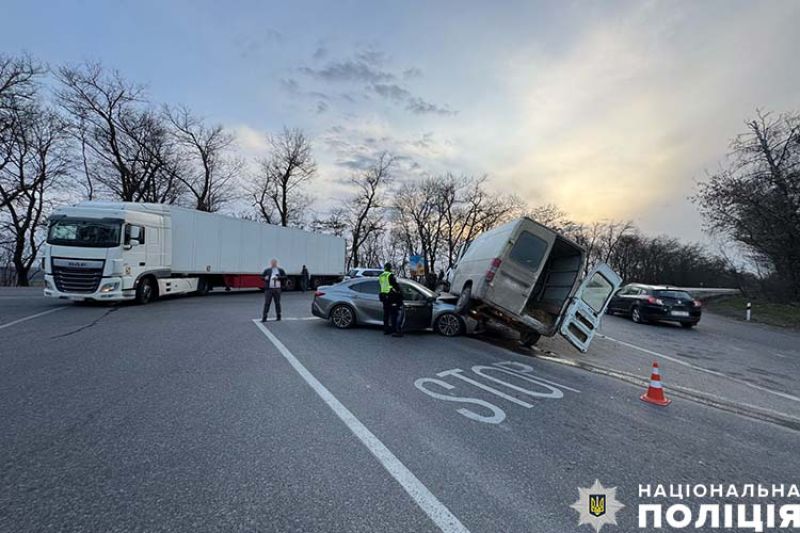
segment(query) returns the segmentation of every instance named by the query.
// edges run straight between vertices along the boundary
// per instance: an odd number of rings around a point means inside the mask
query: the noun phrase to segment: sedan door
[[[404,328],[408,330],[417,329],[425,329],[431,327],[432,315],[432,306],[433,302],[424,294],[409,284],[405,283],[401,279],[400,284],[404,299],[405,319]]]
[[[375,279],[369,279],[358,283],[354,283],[349,287],[351,296],[356,309],[356,320],[360,323],[383,324],[383,305],[379,297],[379,282]]]

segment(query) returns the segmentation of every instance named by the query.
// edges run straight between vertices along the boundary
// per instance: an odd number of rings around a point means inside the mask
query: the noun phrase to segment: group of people
[[[392,271],[392,264],[387,262],[384,266],[384,270],[378,277],[380,292],[379,298],[383,305],[383,327],[384,335],[392,335],[400,338],[403,334],[403,324],[405,319],[403,304],[403,295],[400,285]],[[273,302],[275,302],[276,320],[281,321],[281,293],[287,276],[283,268],[279,267],[277,259],[272,259],[268,268],[262,273],[265,283],[265,296],[261,322],[266,322]],[[308,287],[309,274],[306,265],[303,265],[301,273],[301,287],[304,292]]]

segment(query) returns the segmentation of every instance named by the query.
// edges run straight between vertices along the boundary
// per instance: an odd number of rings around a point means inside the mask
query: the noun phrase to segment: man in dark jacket
[[[392,264],[386,263],[383,271],[379,277],[380,293],[379,297],[383,305],[384,335],[392,335],[398,337],[402,336],[403,310],[403,295],[399,284],[395,276],[392,272]]]
[[[304,293],[308,289],[309,285],[309,272],[305,264],[304,266],[303,264],[301,272],[301,289]]]
[[[265,269],[262,275],[265,281],[265,297],[262,314],[261,322],[266,322],[271,305],[272,300],[274,300],[276,309],[277,321],[281,321],[281,292],[283,283],[286,279],[286,274],[284,270],[278,266],[278,261],[275,259],[271,259],[269,268]]]

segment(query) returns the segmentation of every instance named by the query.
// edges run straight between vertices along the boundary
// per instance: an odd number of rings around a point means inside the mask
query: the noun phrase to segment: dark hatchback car
[[[662,321],[676,322],[686,328],[691,328],[699,322],[702,313],[701,302],[695,299],[686,291],[666,286],[661,286],[637,284],[629,284],[624,286],[612,297],[607,309],[607,314],[620,314],[630,316],[635,323],[642,323]]]

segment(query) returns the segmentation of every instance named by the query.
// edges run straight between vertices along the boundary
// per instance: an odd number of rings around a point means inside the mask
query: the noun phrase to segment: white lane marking
[[[785,354],[779,352],[775,352],[770,355],[772,355],[776,357],[782,358],[786,358],[789,357]]]
[[[268,330],[258,319],[252,320],[297,372],[376,458],[386,470],[402,487],[417,504],[442,531],[447,533],[454,532],[469,533],[468,529],[430,491],[375,435],[320,382],[304,366],[273,333]]]
[[[35,314],[24,317],[5,324],[0,324],[0,330],[23,322],[65,309],[68,306],[62,306],[51,309]]]
[[[623,345],[653,356],[665,359],[694,370],[723,378],[746,386],[761,391],[786,399],[800,403],[800,397],[778,391],[727,375],[721,372],[698,366],[680,359],[663,354],[629,343],[600,334],[597,334],[598,337]]]
[[[317,320],[321,320],[320,318],[315,316],[310,316],[312,317],[286,317],[281,319],[281,321],[302,321]],[[274,318],[272,319],[267,320],[267,322],[275,322],[276,320]],[[260,321],[260,319],[252,319],[255,321]]]

